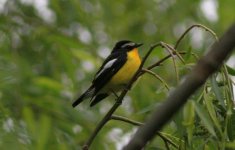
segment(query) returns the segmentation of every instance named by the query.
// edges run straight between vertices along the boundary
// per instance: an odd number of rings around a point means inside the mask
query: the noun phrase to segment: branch
[[[149,74],[153,76],[159,80],[164,84],[168,91],[170,90],[170,89],[167,83],[158,75],[152,71],[147,69],[144,69],[143,67],[142,72],[150,73]]]
[[[235,31],[235,23],[220,39],[218,42],[215,42],[208,53],[198,61],[197,65],[193,68],[191,73],[185,77],[181,83],[175,90],[171,92],[166,101],[159,107],[155,110],[147,121],[144,125],[140,127],[134,136],[130,141],[127,146],[124,147],[124,150],[139,150],[145,146],[155,135],[171,118],[186,102],[189,97],[201,86],[204,84],[208,77],[218,69],[226,58],[231,52],[235,45],[235,37],[234,39]],[[175,47],[177,47],[177,43],[176,45]]]
[[[150,70],[156,67],[156,66],[160,66],[164,61],[172,57],[171,56],[170,54],[166,56],[157,62],[147,67],[148,70]],[[179,54],[186,54],[186,52],[179,52]],[[173,53],[174,55],[176,54],[174,53]]]
[[[143,123],[136,121],[130,119],[122,116],[112,115],[110,118],[110,119],[115,120],[121,121],[132,124],[133,125],[139,126],[143,125]]]
[[[183,58],[181,57],[180,53],[176,51],[173,47],[168,44],[164,42],[159,42],[159,46],[160,46],[166,49],[169,53],[169,55],[168,55],[169,57],[166,57],[166,59],[163,58],[163,61],[167,59],[170,58],[172,58],[175,71],[176,75],[176,78],[178,82],[178,71],[177,69],[175,60],[174,55],[178,55],[176,56],[181,60],[184,65],[185,63],[185,62]],[[184,52],[182,53],[181,51],[181,54],[185,54]],[[148,70],[150,70],[149,68],[148,66]],[[160,66],[160,63],[159,64]]]

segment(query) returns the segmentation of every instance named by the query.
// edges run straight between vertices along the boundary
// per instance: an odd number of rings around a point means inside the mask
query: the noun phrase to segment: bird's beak
[[[142,43],[136,43],[135,46],[136,48],[142,46],[144,44]]]

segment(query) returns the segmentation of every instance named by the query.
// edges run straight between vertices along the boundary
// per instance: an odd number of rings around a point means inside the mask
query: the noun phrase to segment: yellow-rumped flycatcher
[[[131,41],[126,40],[122,40],[122,41],[117,42],[112,51],[110,55],[106,58],[104,62],[96,74],[94,78],[90,87],[71,105],[74,107],[81,103],[84,99],[89,98],[91,98],[91,101],[90,106],[93,106],[114,92],[117,92],[123,89],[130,80],[134,75],[138,69],[141,63],[141,60],[138,53],[138,49],[137,48],[144,44],[138,44]]]

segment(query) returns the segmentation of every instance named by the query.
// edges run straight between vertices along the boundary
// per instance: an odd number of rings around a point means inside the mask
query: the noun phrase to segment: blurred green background
[[[118,40],[127,39],[137,42],[143,42],[144,46],[140,48],[140,55],[144,56],[151,44],[161,41],[171,44],[175,44],[180,35],[192,24],[199,23],[208,27],[220,36],[235,20],[235,0],[135,0],[120,0],[116,1],[98,0],[0,0],[0,149],[16,150],[21,149],[56,149],[65,150],[80,149],[98,123],[114,102],[115,97],[111,96],[92,108],[89,108],[89,99],[74,109],[70,104],[89,86],[94,74],[114,45]],[[145,74],[125,98],[123,104],[115,114],[120,115],[143,122],[154,107],[164,100],[168,93],[163,84],[151,76]],[[94,150],[113,149],[120,149],[136,128],[131,125],[111,120],[102,130],[90,148]],[[203,29],[196,28],[187,35],[178,49],[185,51],[192,51],[200,56],[213,44],[215,38]],[[173,67],[172,60],[168,60],[161,66],[153,70],[167,82],[172,89],[178,82]],[[184,141],[185,129],[178,115],[179,120],[169,124],[165,131]],[[186,66],[177,60],[177,66],[180,78],[188,72],[188,69],[196,60],[188,57]],[[153,52],[146,65],[154,63],[168,54],[165,50],[158,48]],[[159,138],[152,143],[152,149],[165,149],[164,143]],[[203,141],[197,141],[201,146]],[[230,61],[232,65],[235,61]]]

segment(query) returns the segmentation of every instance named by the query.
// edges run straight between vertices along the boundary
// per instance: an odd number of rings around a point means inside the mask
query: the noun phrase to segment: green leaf
[[[50,134],[51,122],[49,118],[47,116],[43,115],[42,115],[40,119],[40,132],[38,132],[37,143],[37,149],[40,150],[48,148],[46,147],[46,143],[48,142]]]
[[[227,65],[226,66],[226,67],[228,71],[229,75],[235,76],[235,69],[230,67]]]
[[[192,102],[194,102],[194,106],[197,113],[202,122],[206,128],[212,135],[216,137],[216,135],[213,125],[212,121],[209,116],[207,112],[203,107],[203,106],[198,103],[194,101]]]
[[[210,149],[209,145],[205,144],[204,149],[205,150],[210,150]]]
[[[184,57],[186,61],[190,59],[192,56],[192,47],[191,46],[186,50],[188,50]]]
[[[217,118],[216,112],[213,106],[212,102],[213,98],[208,95],[209,94],[204,93],[204,101],[205,103],[210,116],[210,117],[215,125],[221,136],[223,136],[223,135],[219,121]]]
[[[229,142],[225,144],[226,148],[228,148],[235,149],[235,141],[231,142]]]
[[[216,80],[216,77],[213,75],[211,78],[212,89],[214,92],[216,97],[219,101],[222,107],[225,109],[224,99],[223,98],[223,94],[221,93],[221,89],[220,89]]]
[[[235,129],[234,131],[235,127],[235,112],[233,109],[233,113],[229,116],[227,128],[228,138],[229,136],[230,141],[234,141],[235,139]]]
[[[193,102],[194,101],[188,101],[184,108],[183,112],[184,118],[183,122],[182,122],[184,126],[186,126],[188,137],[188,142],[190,143],[192,142],[193,132],[194,127],[195,113]]]
[[[36,129],[36,123],[34,118],[33,111],[32,112],[31,108],[28,107],[24,107],[23,112],[23,116],[28,128],[28,129],[33,137],[36,137],[37,130]]]

